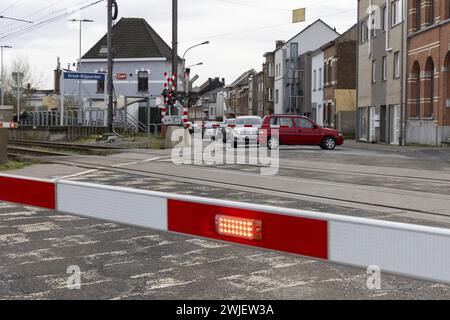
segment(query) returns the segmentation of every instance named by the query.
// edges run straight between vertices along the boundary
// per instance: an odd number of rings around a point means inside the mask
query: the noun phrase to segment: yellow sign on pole
[[[304,22],[306,19],[306,8],[301,8],[299,9],[293,10],[293,23],[295,23]]]

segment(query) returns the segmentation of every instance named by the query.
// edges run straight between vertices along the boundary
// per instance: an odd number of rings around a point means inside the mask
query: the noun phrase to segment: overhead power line
[[[51,23],[67,17],[77,12],[81,11],[105,1],[106,0],[99,0],[86,5],[72,10],[39,22],[40,23],[37,23],[32,26],[23,28],[19,30],[8,33],[6,35],[0,36],[0,40],[7,39],[8,39],[19,36],[25,33],[30,32],[47,25]],[[83,3],[87,2],[88,1],[84,1]],[[63,10],[58,10],[61,11]]]
[[[13,21],[20,22],[29,23],[33,23],[32,21],[20,19],[16,18],[8,17],[0,15],[0,19],[12,20]]]
[[[14,7],[22,1],[23,0],[17,0],[16,2],[10,5],[6,8],[4,10],[0,11],[0,14],[2,14],[10,9]]]
[[[41,22],[45,20],[50,19],[59,13],[66,13],[72,8],[80,6],[88,2],[92,2],[94,0],[84,0],[82,1],[77,3],[71,6],[56,10],[34,19],[35,25],[38,25],[37,22]],[[9,29],[2,32],[0,32],[0,38],[4,35],[12,34],[12,33],[23,29],[24,28],[20,26],[14,27],[12,27],[15,23],[17,22],[13,22],[10,26],[11,26]],[[52,4],[46,7],[45,8],[46,9],[55,5],[58,3],[61,4],[62,2],[66,2],[68,0],[60,0],[62,1],[55,2]],[[30,17],[34,15],[39,12],[43,11],[44,7],[27,16],[26,18]]]

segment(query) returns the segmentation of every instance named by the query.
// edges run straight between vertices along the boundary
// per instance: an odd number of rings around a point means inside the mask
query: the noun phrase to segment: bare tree
[[[17,100],[18,92],[17,87],[21,88],[20,93],[20,111],[24,110],[26,107],[26,102],[24,98],[33,94],[42,83],[42,74],[39,75],[34,72],[31,66],[27,57],[23,56],[15,56],[12,61],[5,71],[5,103],[11,105],[17,105]],[[12,75],[13,72],[23,73],[23,79],[18,83],[18,79],[14,78]]]

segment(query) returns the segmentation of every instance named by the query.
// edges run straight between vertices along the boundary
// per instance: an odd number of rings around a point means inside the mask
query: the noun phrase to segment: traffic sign
[[[70,72],[64,72],[64,79],[71,80],[89,80],[104,81],[106,77],[106,73],[88,73]]]
[[[20,85],[23,81],[25,76],[24,73],[20,72],[12,72],[12,78],[13,78],[15,83],[17,84],[15,85]]]

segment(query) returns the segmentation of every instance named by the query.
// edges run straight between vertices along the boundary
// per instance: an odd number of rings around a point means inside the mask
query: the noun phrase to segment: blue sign
[[[64,79],[73,80],[91,80],[100,81],[105,80],[106,74],[104,73],[88,73],[68,72],[64,72]]]

